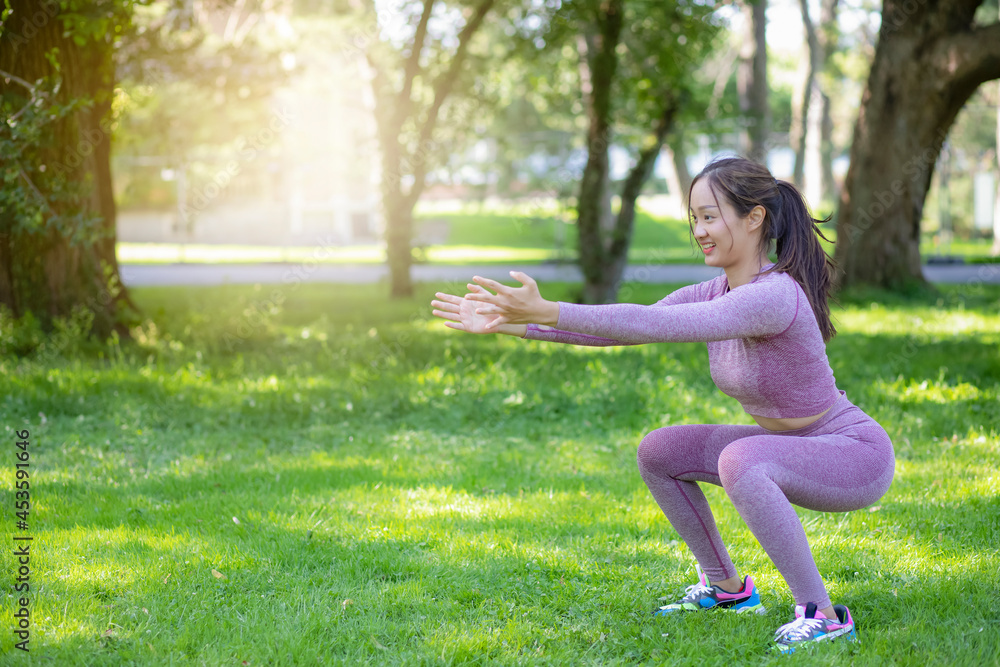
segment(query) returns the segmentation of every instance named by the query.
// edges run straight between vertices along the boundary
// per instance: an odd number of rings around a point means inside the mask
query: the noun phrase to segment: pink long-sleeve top
[[[786,273],[774,272],[756,277],[752,282],[729,290],[726,275],[679,289],[653,305],[619,304],[592,306],[559,302],[559,316],[556,328],[529,323],[525,337],[530,339],[590,346],[626,345],[659,342],[707,342],[712,379],[721,391],[739,401],[748,414],[771,418],[793,418],[817,415],[830,408],[840,395],[826,353],[825,344],[808,299],[797,281]]]

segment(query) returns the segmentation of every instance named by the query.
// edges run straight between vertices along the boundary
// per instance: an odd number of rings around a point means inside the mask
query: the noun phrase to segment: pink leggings
[[[888,491],[894,472],[893,444],[881,426],[848,400],[843,390],[840,398],[824,416],[806,428],[777,432],[754,425],[681,425],[657,429],[644,437],[638,449],[639,471],[662,511],[691,550],[710,581],[719,581],[736,575],[736,570],[722,541],[706,498],[696,482],[706,482],[723,486],[740,515],[786,581],[797,604],[815,603],[820,610],[832,604],[811,554],[802,525],[792,505],[825,512],[853,511],[874,503]]]

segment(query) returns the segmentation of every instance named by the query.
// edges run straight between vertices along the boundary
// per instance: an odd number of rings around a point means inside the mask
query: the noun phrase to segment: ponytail
[[[822,232],[818,225],[828,221],[813,218],[802,195],[792,183],[776,180],[765,166],[747,159],[730,157],[713,160],[692,182],[692,186],[702,178],[707,178],[714,192],[721,194],[731,203],[739,215],[745,218],[755,206],[762,206],[767,212],[761,230],[761,252],[766,254],[774,240],[778,262],[762,274],[777,271],[787,273],[798,282],[806,295],[814,314],[824,341],[828,342],[837,333],[831,321],[829,305],[836,267],[832,259],[824,250],[819,239],[830,241]]]
[[[769,215],[773,215],[773,224],[770,231],[774,239],[777,256],[777,264],[764,273],[775,271],[788,273],[799,283],[808,298],[824,341],[828,341],[837,333],[830,316],[829,301],[832,290],[835,265],[832,259],[824,250],[819,239],[830,241],[819,228],[819,223],[828,221],[813,218],[801,193],[789,182],[777,180],[776,210],[766,207]]]

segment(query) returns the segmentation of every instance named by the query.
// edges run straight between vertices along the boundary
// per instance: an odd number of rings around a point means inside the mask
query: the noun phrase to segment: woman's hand
[[[473,279],[478,285],[469,285],[471,292],[465,295],[466,300],[481,303],[475,310],[476,314],[490,317],[486,325],[488,330],[494,330],[500,326],[510,324],[528,324],[532,323],[553,326],[557,324],[559,313],[558,303],[545,300],[541,296],[536,282],[529,275],[511,270],[510,275],[521,283],[522,287],[509,287],[495,281],[477,276]],[[484,287],[494,290],[495,294],[487,291]]]
[[[431,302],[433,315],[446,320],[445,325],[451,328],[476,334],[489,334],[504,333],[523,336],[526,328],[512,326],[493,328],[488,326],[495,317],[476,313],[477,303],[458,296],[437,292],[438,299]],[[469,285],[470,289],[486,292],[486,290],[474,285]]]

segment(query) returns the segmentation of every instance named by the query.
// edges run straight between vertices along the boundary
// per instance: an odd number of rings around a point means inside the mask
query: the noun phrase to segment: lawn
[[[30,430],[31,509],[27,534],[31,536],[31,653],[14,650],[14,597],[2,600],[1,663],[43,665],[379,665],[800,664],[987,665],[1000,661],[1000,552],[1000,287],[949,286],[916,300],[881,294],[854,295],[836,315],[840,333],[828,347],[840,388],[886,427],[897,447],[896,479],[876,506],[849,514],[800,513],[834,601],[852,607],[861,644],[830,645],[811,655],[773,656],[766,653],[773,630],[791,619],[791,594],[719,488],[707,488],[724,537],[740,568],[756,578],[769,614],[750,617],[708,612],[654,620],[649,612],[693,583],[693,560],[652,501],[635,468],[635,448],[645,432],[670,423],[751,422],[710,380],[704,344],[678,344],[596,349],[460,334],[430,319],[428,303],[438,285],[421,285],[418,298],[390,303],[382,299],[385,286],[302,285],[135,289],[133,295],[150,319],[131,342],[90,349],[72,337],[26,358],[0,357],[0,396],[8,453],[1,469],[7,535],[14,531],[15,430]],[[675,286],[637,286],[632,300],[650,303]],[[0,559],[7,573],[17,570],[9,537]],[[544,285],[550,298],[566,297],[572,285]]]

